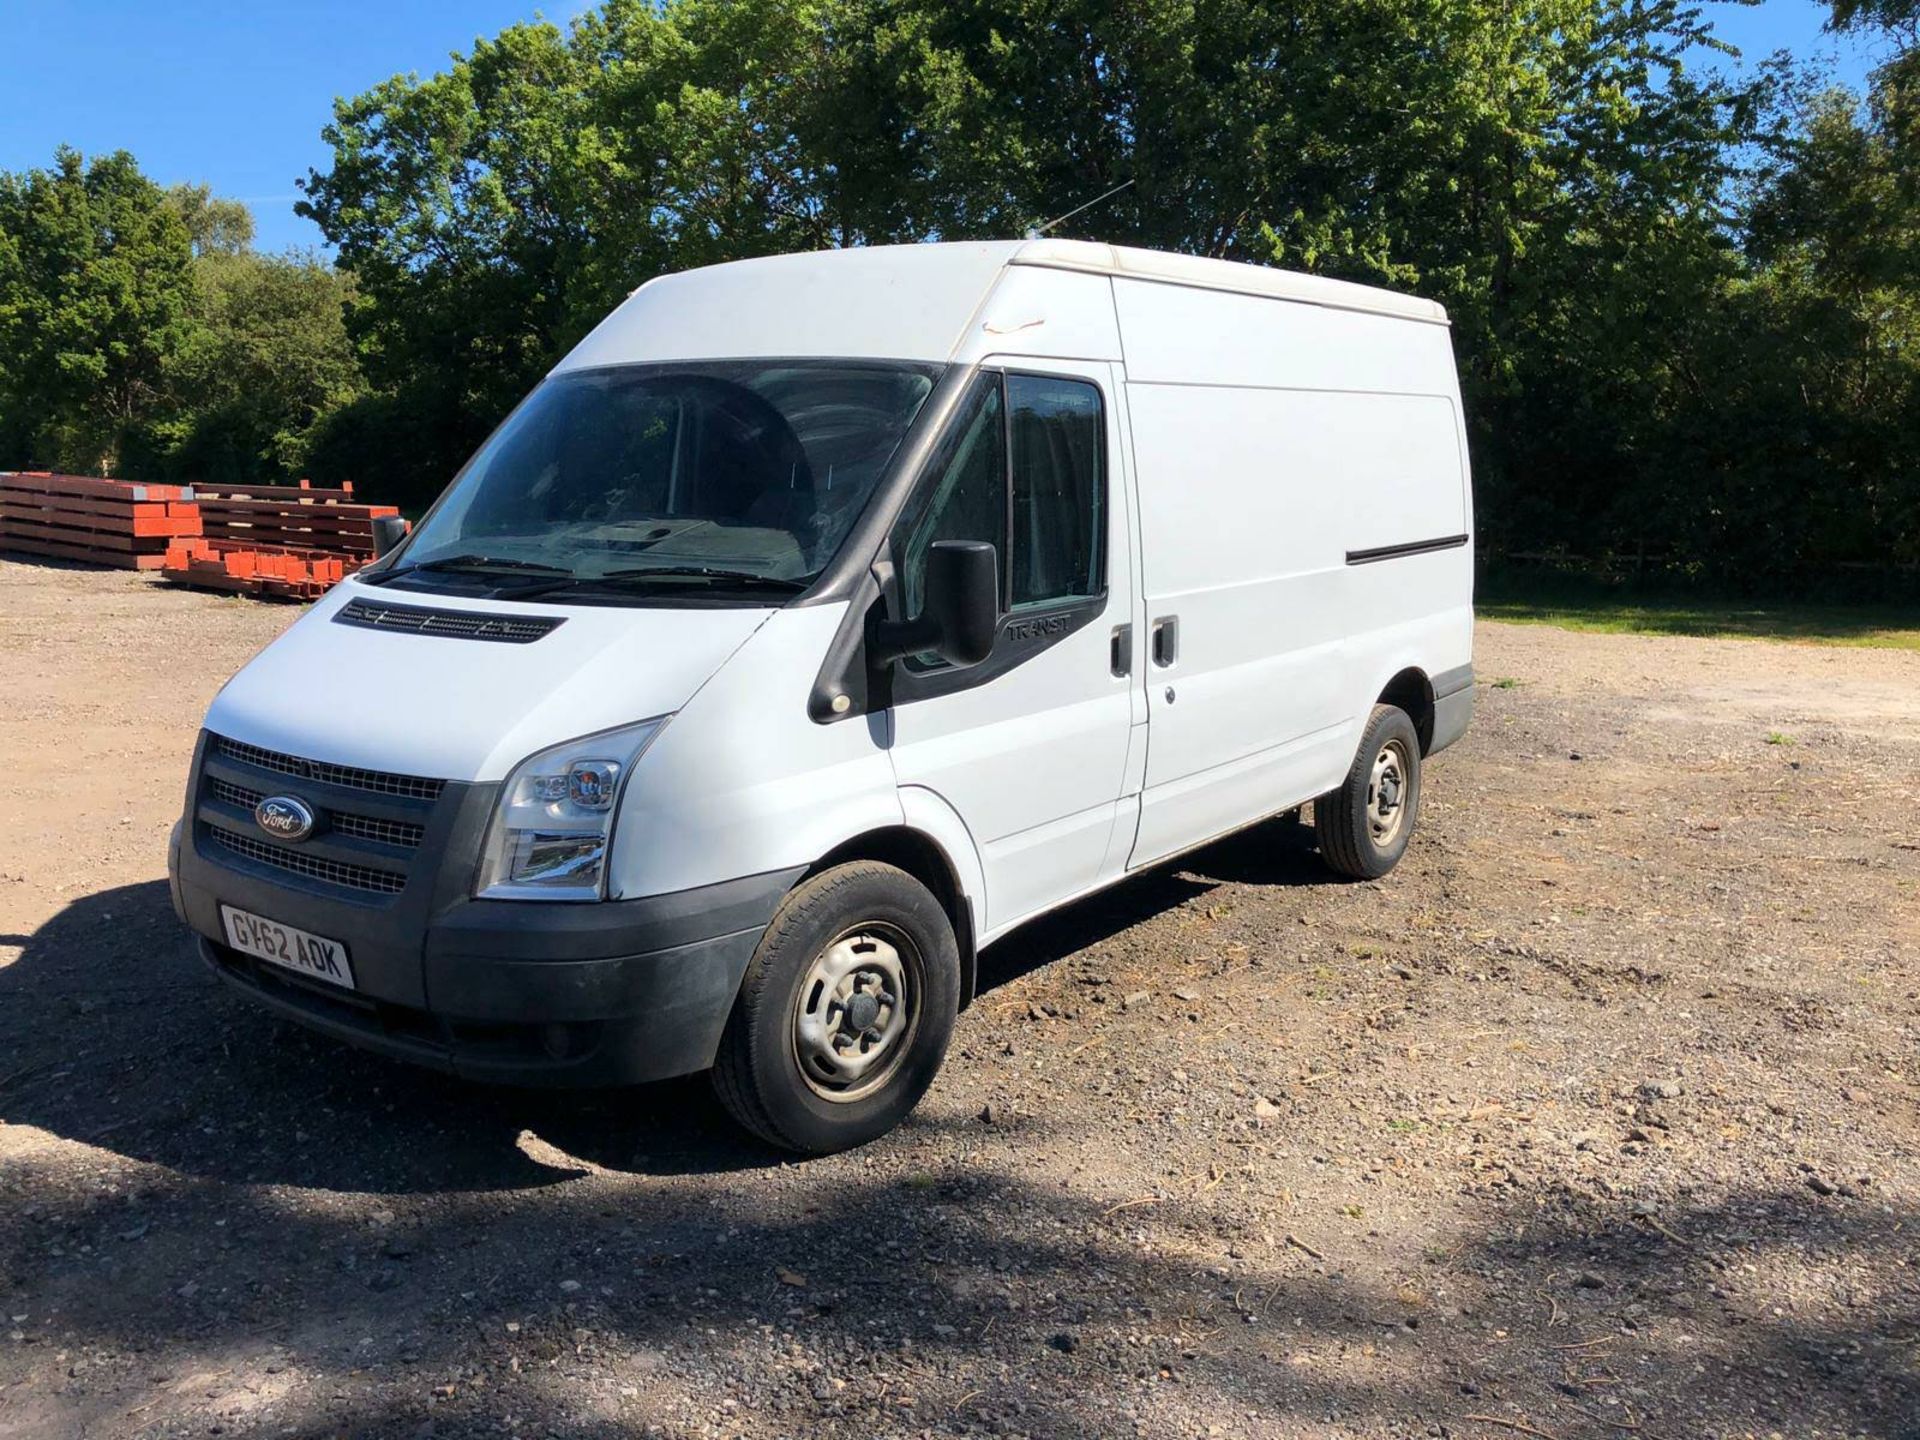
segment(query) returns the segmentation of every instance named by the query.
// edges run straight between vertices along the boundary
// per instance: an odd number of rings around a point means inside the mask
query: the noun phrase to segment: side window
[[[981,377],[940,451],[931,459],[920,497],[899,524],[894,541],[906,619],[922,612],[927,553],[936,541],[973,540],[991,542],[999,554],[1003,608],[1010,611],[1101,595],[1105,588],[1106,491],[1103,412],[1100,391],[1090,383],[1057,377],[989,374]],[[916,669],[936,668],[941,662],[922,656],[909,663]]]
[[[995,545],[1005,569],[1006,491],[1006,452],[1001,388],[996,379],[978,386],[968,401],[968,409],[951,439],[934,461],[935,480],[898,548],[906,618],[916,618],[922,611],[927,554],[934,542],[946,540],[986,541]]]
[[[1085,382],[1049,376],[1009,375],[1006,382],[1012,469],[1010,604],[1011,609],[1100,594],[1104,588],[1104,427],[1099,389]]]

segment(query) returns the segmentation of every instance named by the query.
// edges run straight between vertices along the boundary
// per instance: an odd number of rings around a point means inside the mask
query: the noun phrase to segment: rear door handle
[[[1123,624],[1114,627],[1111,636],[1110,671],[1113,676],[1124,677],[1132,674],[1132,638],[1133,628],[1131,624]]]
[[[1179,653],[1179,621],[1177,616],[1159,617],[1153,622],[1151,632],[1151,645],[1153,662],[1158,668],[1169,668],[1177,662]]]

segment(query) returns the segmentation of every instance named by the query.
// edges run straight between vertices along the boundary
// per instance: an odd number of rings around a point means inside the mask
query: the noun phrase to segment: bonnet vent
[[[355,598],[333,615],[334,622],[378,630],[501,643],[525,644],[540,640],[564,622],[565,617],[508,615],[391,604]]]

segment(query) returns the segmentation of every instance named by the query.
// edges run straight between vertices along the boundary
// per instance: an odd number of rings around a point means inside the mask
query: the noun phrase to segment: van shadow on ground
[[[546,1092],[482,1086],[367,1054],[270,1016],[232,994],[204,969],[171,909],[165,882],[153,881],[77,899],[23,943],[21,958],[0,972],[0,1118],[208,1180],[372,1193],[534,1189],[576,1176],[569,1155],[609,1169],[661,1174],[714,1172],[779,1164],[783,1158],[738,1136],[699,1078],[616,1091]],[[1219,880],[1264,874],[1271,883],[1305,883],[1318,873],[1310,849],[1286,822],[1273,822],[1102,893],[1017,933],[982,956],[981,985],[985,991],[1207,893]]]

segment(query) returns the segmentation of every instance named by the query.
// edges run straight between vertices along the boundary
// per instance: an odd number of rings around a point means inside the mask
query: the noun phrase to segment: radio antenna
[[[1123,192],[1135,184],[1135,179],[1130,178],[1089,201],[1045,224],[1028,231],[1025,238],[1032,240],[1042,238],[1050,231],[1069,220]]]

